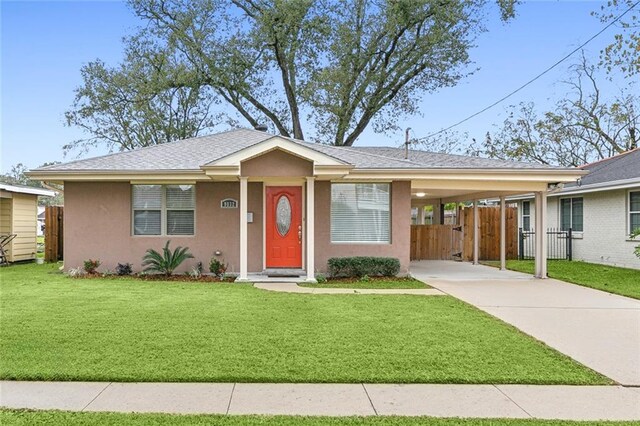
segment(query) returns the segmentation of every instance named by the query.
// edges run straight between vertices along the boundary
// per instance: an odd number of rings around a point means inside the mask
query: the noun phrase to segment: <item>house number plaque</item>
[[[238,201],[234,199],[230,198],[226,198],[226,199],[221,200],[221,208],[226,209],[233,209],[238,208]]]

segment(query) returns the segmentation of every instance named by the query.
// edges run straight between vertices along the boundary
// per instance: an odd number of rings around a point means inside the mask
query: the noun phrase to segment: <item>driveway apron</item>
[[[419,261],[411,263],[411,275],[450,295],[466,302],[510,324],[592,369],[625,386],[640,386],[640,301],[552,279],[541,280],[535,279],[530,275],[511,271],[502,271],[488,266],[448,261]]]

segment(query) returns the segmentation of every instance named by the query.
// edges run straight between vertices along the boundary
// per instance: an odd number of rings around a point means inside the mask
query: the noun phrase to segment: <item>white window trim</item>
[[[196,236],[196,225],[197,221],[196,216],[196,184],[189,184],[194,189],[194,206],[192,209],[182,208],[168,208],[166,201],[166,186],[172,186],[183,185],[182,183],[170,184],[163,184],[145,183],[143,184],[131,184],[130,198],[131,212],[131,236],[136,238],[141,237],[145,238],[149,237],[154,238],[161,237],[192,238]],[[148,209],[135,209],[133,201],[133,187],[139,185],[156,185],[161,187],[161,204],[160,208]],[[193,234],[167,234],[167,211],[193,211],[194,223],[193,222],[194,230]],[[161,234],[135,234],[135,211],[143,211],[145,210],[160,210],[160,226]]]
[[[584,231],[585,226],[584,221],[584,207],[585,205],[583,196],[570,196],[568,197],[563,197],[559,199],[558,204],[558,228],[562,230],[562,201],[565,200],[582,199],[583,211],[582,218],[583,216],[583,222],[582,227],[583,229],[579,231],[574,229],[573,218],[573,201],[569,202],[570,208],[570,227],[572,231],[572,238],[582,238]]]
[[[330,213],[329,228],[329,232],[330,244],[341,245],[391,245],[393,241],[393,199],[392,195],[393,187],[392,183],[388,181],[373,181],[369,182],[355,181],[342,181],[338,182],[330,182],[330,202],[329,209]],[[388,195],[389,211],[389,234],[388,241],[333,241],[331,234],[331,226],[333,218],[332,215],[332,189],[333,185],[340,185],[343,184],[387,184],[389,189]]]
[[[637,189],[629,190],[627,193],[627,237],[630,235],[633,230],[631,228],[631,215],[634,214],[639,214],[640,216],[640,210],[636,211],[632,211],[631,208],[631,195],[632,193],[636,193],[640,194],[640,189],[636,188]],[[636,239],[632,239],[632,241],[637,241],[638,239],[637,237]]]

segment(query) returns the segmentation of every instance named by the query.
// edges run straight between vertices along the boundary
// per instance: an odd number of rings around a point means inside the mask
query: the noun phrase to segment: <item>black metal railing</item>
[[[571,261],[573,256],[573,250],[572,243],[573,241],[571,229],[565,230],[554,228],[547,228],[547,259],[552,260],[558,259]],[[525,230],[519,227],[519,248],[518,255],[521,260],[535,259],[535,230]]]

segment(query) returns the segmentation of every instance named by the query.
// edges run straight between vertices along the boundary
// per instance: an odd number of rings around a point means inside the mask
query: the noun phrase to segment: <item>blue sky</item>
[[[80,67],[97,57],[114,66],[122,57],[121,37],[134,32],[139,23],[123,2],[111,1],[3,1],[0,5],[1,48],[1,161],[2,173],[19,161],[32,168],[48,161],[74,159],[63,156],[62,145],[83,136],[79,129],[64,127],[64,112],[73,101],[73,91],[81,82]],[[517,18],[507,24],[501,23],[495,14],[489,14],[487,22],[488,32],[480,36],[471,57],[480,70],[464,80],[457,86],[426,95],[421,103],[421,115],[400,122],[401,128],[412,127],[414,136],[420,137],[447,126],[483,108],[528,80],[559,59],[601,29],[603,25],[589,13],[599,8],[602,2],[592,1],[530,1],[519,5]],[[457,128],[478,139],[505,119],[505,106],[523,101],[533,101],[543,107],[563,96],[567,89],[556,82],[567,76],[567,62],[504,103]],[[376,135],[369,131],[357,143],[361,145],[397,145],[403,138],[401,133],[392,136]],[[599,50],[613,39],[615,29],[611,28],[588,46],[587,54],[596,62]],[[85,156],[103,154],[99,149]]]

